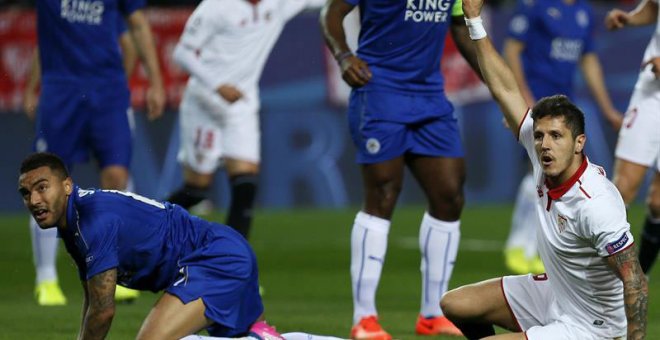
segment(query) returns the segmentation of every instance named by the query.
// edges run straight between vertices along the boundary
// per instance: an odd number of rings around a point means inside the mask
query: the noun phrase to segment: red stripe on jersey
[[[558,186],[553,188],[548,191],[548,195],[554,200],[561,198],[565,193],[569,191],[572,186],[576,183],[585,171],[588,165],[587,158],[583,156],[583,161],[575,173],[567,180],[563,183]],[[549,189],[551,187],[546,179],[546,185]]]
[[[576,181],[580,184],[580,187],[579,188],[582,192],[587,198],[591,199],[591,196],[586,192],[582,186],[582,184],[580,180]]]

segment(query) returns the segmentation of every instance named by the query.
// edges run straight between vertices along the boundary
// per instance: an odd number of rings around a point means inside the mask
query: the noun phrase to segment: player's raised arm
[[[494,98],[498,103],[503,113],[512,132],[517,136],[517,129],[527,111],[528,107],[517,85],[516,80],[512,72],[495,49],[487,35],[481,21],[480,14],[483,3],[483,0],[463,0],[463,9],[470,36],[474,43],[481,73],[485,82]]]

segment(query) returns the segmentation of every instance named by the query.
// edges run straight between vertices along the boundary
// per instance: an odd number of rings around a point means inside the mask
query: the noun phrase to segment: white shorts
[[[244,97],[234,103],[229,103],[215,93],[210,91],[193,81],[189,81],[183,96],[180,107],[180,146],[178,156],[179,162],[202,174],[210,174],[216,171],[218,167],[222,165],[222,158],[231,158],[256,163],[260,163],[260,129],[258,112],[259,108],[258,93],[244,93]]]
[[[518,324],[528,340],[569,340],[578,339],[582,340],[601,339],[580,326],[571,316],[561,312],[556,303],[549,281],[545,275],[528,275],[506,276],[502,278],[502,287],[506,301]]]
[[[650,65],[640,72],[633,94],[620,131],[615,153],[617,158],[649,167],[655,166],[656,170],[660,172],[660,79],[654,78]]]

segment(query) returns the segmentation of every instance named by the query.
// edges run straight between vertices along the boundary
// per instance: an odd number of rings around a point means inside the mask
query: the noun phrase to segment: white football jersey
[[[558,187],[550,189],[546,186],[541,164],[534,146],[533,123],[530,110],[521,123],[519,134],[519,142],[525,147],[533,165],[534,177],[537,184],[538,201],[537,210],[540,221],[537,237],[539,252],[544,264],[559,309],[576,320],[586,329],[595,335],[605,338],[612,338],[626,335],[627,320],[625,315],[622,282],[608,266],[606,257],[616,253],[632,245],[634,241],[627,221],[624,203],[616,187],[608,180],[602,167],[590,163],[586,158],[576,173],[567,181]]]
[[[658,14],[656,24],[656,28],[653,35],[651,40],[645,51],[644,56],[642,61],[643,63],[647,62],[652,58],[656,57],[660,57],[660,6],[658,6]],[[660,4],[658,0],[649,0],[655,3]]]
[[[321,7],[325,0],[203,0],[193,12],[187,22],[179,43],[187,48],[196,50],[201,62],[201,68],[192,70],[192,81],[203,79],[210,79],[212,83],[203,82],[205,86],[210,87],[214,90],[222,84],[229,84],[236,87],[243,92],[257,93],[258,82],[266,61],[286,22],[307,7]]]

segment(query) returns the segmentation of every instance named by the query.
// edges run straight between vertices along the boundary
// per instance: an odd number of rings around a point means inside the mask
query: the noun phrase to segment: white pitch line
[[[486,252],[499,252],[503,251],[505,243],[501,241],[493,240],[467,239],[460,239],[459,251]],[[394,246],[405,249],[419,249],[419,240],[415,237],[406,237],[393,240]]]

